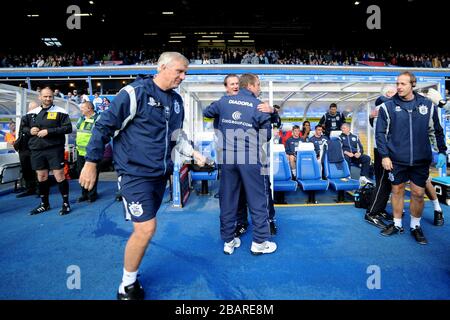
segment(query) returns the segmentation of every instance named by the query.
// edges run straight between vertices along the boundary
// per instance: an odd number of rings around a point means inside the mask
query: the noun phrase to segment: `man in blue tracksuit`
[[[223,143],[223,153],[222,176],[220,182],[220,211],[221,236],[224,241],[224,253],[232,254],[235,248],[239,247],[242,241],[234,235],[241,184],[243,185],[252,219],[253,229],[253,240],[251,248],[251,252],[256,255],[275,252],[276,244],[270,241],[269,215],[270,211],[269,180],[261,159],[263,144],[270,140],[271,132],[271,126],[270,115],[259,111],[256,107],[262,102],[256,98],[260,93],[260,80],[255,74],[242,74],[239,81],[240,92],[236,95],[223,97],[206,108],[203,113],[204,117],[213,118],[219,117],[218,128],[222,137],[218,141]]]
[[[416,84],[416,77],[411,72],[402,72],[397,79],[397,94],[380,106],[376,130],[376,142],[379,153],[382,159],[382,165],[385,170],[389,171],[388,176],[392,184],[392,201],[394,222],[381,232],[382,235],[388,236],[398,233],[403,233],[402,222],[402,214],[404,203],[405,182],[411,181],[411,202],[410,206],[411,216],[410,230],[412,235],[418,243],[423,244],[427,243],[420,225],[420,220],[423,212],[425,188],[429,173],[429,169],[432,159],[430,139],[435,140],[439,151],[439,159],[437,167],[442,167],[446,160],[446,148],[443,131],[439,121],[436,106],[428,99],[414,92],[413,89]]]
[[[183,123],[184,111],[182,98],[174,90],[185,78],[189,62],[184,56],[176,52],[166,52],[159,57],[157,71],[156,77],[138,77],[136,81],[125,87],[119,92],[108,110],[104,111],[96,122],[87,148],[86,161],[81,173],[79,181],[81,186],[88,190],[92,189],[96,180],[96,165],[103,157],[105,145],[114,137],[114,159],[124,204],[126,209],[127,219],[132,219],[134,229],[125,247],[123,277],[116,297],[121,300],[144,299],[144,291],[136,278],[139,266],[156,228],[156,214],[161,204],[168,179],[173,167],[171,154],[174,147],[185,156],[193,156],[202,166],[206,158],[193,149],[180,131]]]
[[[323,115],[318,124],[324,127],[325,131],[325,135],[329,138],[332,131],[337,131],[341,129],[342,124],[346,122],[346,121],[345,117],[343,113],[337,111],[337,104],[335,103],[331,103],[329,107],[329,111],[324,115]]]
[[[300,136],[300,128],[298,125],[294,125],[292,129],[292,136],[288,139],[287,140],[285,144],[285,151],[288,157],[289,162],[292,174],[292,179],[296,181],[297,171],[296,173],[297,159],[297,153],[296,149],[300,144],[304,142],[303,138],[301,137]]]
[[[239,237],[246,232],[249,224],[248,219],[248,213],[247,202],[245,193],[245,189],[241,186],[241,191],[239,197],[239,204],[237,214],[237,218],[235,232],[235,237]],[[239,90],[239,76],[235,74],[228,74],[224,79],[223,83],[226,91],[226,95],[234,95],[238,94]],[[279,106],[270,107],[267,103],[263,103],[257,106],[258,110],[267,113],[271,113],[271,123],[279,127],[281,122],[278,112]],[[271,235],[275,235],[277,233],[277,229],[274,216],[275,212],[272,197],[270,197],[271,211],[270,209],[269,222]],[[218,130],[219,121],[219,117],[215,117],[213,126],[215,130]],[[218,151],[222,153],[222,150]]]
[[[358,136],[350,132],[350,126],[348,123],[344,123],[341,127],[342,132],[339,138],[342,144],[342,148],[344,155],[345,159],[349,166],[353,163],[357,165],[361,165],[360,177],[359,182],[363,185],[370,181],[369,177],[370,175],[370,156],[364,154],[363,146]]]

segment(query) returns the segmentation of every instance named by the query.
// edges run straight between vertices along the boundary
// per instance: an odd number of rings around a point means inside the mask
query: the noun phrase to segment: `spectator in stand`
[[[80,92],[81,96],[81,103],[86,102],[90,102],[90,99],[88,95],[83,91]]]
[[[79,95],[78,90],[74,89],[76,90],[73,90],[73,95],[71,99],[74,102],[78,104],[82,103],[81,102],[81,97]]]
[[[103,102],[102,98],[100,98],[100,94],[99,92],[95,92],[94,94],[94,98],[92,102],[95,108],[95,112],[98,112],[100,106]]]
[[[12,147],[14,143],[16,140],[16,125],[15,121],[11,120],[8,125],[9,127],[9,133],[8,131],[5,135],[4,141],[7,142],[8,146]]]
[[[60,89],[55,89],[54,93],[54,97],[59,98],[64,98],[64,94],[63,94],[58,90]]]

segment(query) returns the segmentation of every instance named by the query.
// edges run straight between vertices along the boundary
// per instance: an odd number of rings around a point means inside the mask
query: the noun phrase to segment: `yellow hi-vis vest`
[[[95,121],[94,117],[92,117],[88,119],[84,119],[79,126],[77,130],[76,139],[76,147],[79,155],[81,156],[85,156],[86,154],[86,148],[89,142],[92,135],[92,130],[94,126]]]

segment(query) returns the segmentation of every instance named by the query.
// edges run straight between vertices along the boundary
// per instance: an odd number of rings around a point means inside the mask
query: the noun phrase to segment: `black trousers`
[[[92,190],[90,191],[82,187],[81,186],[82,192],[82,196],[91,198],[92,197],[97,197],[97,188],[100,170],[99,165],[97,165],[97,175],[95,184]],[[86,161],[84,156],[79,156],[81,155],[77,154],[77,164],[76,162],[77,167],[78,175],[80,175],[82,169]]]
[[[388,172],[382,166],[382,158],[378,152],[377,148],[374,148],[374,170],[376,182],[376,186],[374,191],[372,195],[371,202],[367,210],[368,213],[378,213],[384,211],[388,202],[392,187],[391,183],[388,178]]]
[[[361,169],[360,176],[366,176],[364,177],[370,178],[370,163],[371,159],[368,155],[362,154],[359,158],[344,156],[347,162],[350,170],[350,167],[351,163],[357,164],[358,166],[361,165]]]
[[[25,150],[23,151],[19,151],[19,158],[21,166],[23,181],[24,179],[25,186],[28,191],[35,191],[37,187],[37,181],[36,172],[32,169],[31,160],[31,151],[29,150]]]

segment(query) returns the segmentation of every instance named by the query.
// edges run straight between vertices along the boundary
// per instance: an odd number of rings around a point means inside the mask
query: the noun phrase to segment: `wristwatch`
[[[446,105],[447,104],[447,100],[446,99],[443,99],[439,100],[439,102],[438,107],[442,107]]]

